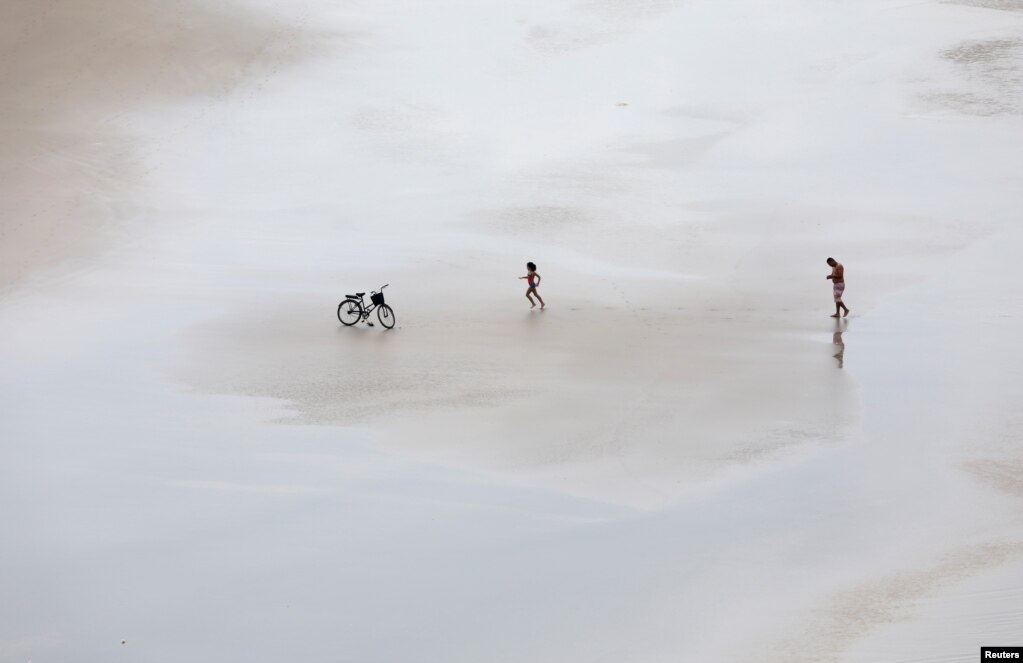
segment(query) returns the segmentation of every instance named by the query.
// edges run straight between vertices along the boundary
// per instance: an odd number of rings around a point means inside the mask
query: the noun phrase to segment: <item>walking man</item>
[[[848,316],[849,312],[849,308],[844,303],[842,298],[845,287],[844,274],[844,266],[831,257],[827,257],[827,263],[832,269],[832,273],[825,278],[833,281],[833,292],[836,312],[831,317],[836,318],[840,318],[840,313],[844,308],[844,316]]]

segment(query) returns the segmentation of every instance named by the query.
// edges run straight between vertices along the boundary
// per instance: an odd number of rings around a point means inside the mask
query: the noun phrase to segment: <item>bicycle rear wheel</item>
[[[377,307],[377,316],[381,325],[387,329],[393,328],[395,323],[395,317],[393,311],[389,305],[383,304]]]
[[[339,304],[337,313],[339,321],[346,326],[351,326],[357,323],[362,317],[363,310],[360,302],[356,300],[346,299]]]

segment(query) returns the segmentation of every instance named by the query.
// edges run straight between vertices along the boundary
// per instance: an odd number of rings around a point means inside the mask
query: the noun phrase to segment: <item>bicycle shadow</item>
[[[400,327],[398,325],[390,329],[384,328],[375,322],[372,326],[363,322],[361,322],[351,326],[348,326],[338,323],[336,328],[339,335],[344,334],[348,340],[354,338],[367,341],[373,339],[384,339],[397,332]]]

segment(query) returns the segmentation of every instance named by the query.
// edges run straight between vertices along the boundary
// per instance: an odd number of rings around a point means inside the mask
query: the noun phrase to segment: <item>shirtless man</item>
[[[836,318],[840,318],[840,311],[844,308],[844,316],[848,316],[849,310],[843,302],[842,297],[845,288],[844,273],[844,266],[833,258],[829,257],[826,262],[832,269],[832,273],[825,278],[833,281],[833,290],[836,313],[830,317]]]

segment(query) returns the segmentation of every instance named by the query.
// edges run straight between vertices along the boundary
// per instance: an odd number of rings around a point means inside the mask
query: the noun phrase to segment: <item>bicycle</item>
[[[394,328],[395,320],[393,309],[385,303],[382,290],[390,284],[386,284],[381,287],[379,292],[371,291],[371,303],[367,308],[363,299],[365,292],[346,295],[346,299],[339,304],[337,313],[339,321],[346,326],[351,326],[363,319],[370,326],[374,325],[368,320],[371,312],[376,309],[379,322],[384,328],[389,329]]]

